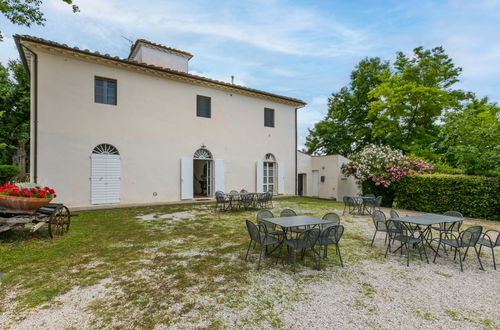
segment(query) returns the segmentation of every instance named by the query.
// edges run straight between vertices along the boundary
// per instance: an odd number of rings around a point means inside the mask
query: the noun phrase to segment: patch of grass
[[[278,308],[309,297],[302,288],[309,283],[335,278],[339,282],[353,282],[348,268],[367,261],[384,262],[384,249],[370,246],[371,237],[359,230],[360,220],[347,216],[341,218],[346,230],[339,246],[346,269],[342,269],[334,248],[330,246],[327,259],[321,261],[323,272],[311,271],[315,263],[308,252],[304,262],[298,262],[296,275],[292,275],[289,264],[275,265],[275,258],[265,257],[260,274],[255,271],[258,255],[257,249],[250,252],[249,261],[244,261],[248,240],[244,219],[255,220],[255,210],[213,214],[207,205],[195,204],[107,210],[83,212],[73,219],[69,235],[52,240],[42,231],[32,234],[25,231],[8,232],[0,235],[0,272],[6,275],[0,279],[0,302],[10,290],[18,293],[15,301],[19,310],[42,306],[54,306],[55,298],[76,287],[89,287],[105,279],[111,279],[110,292],[105,298],[93,301],[89,307],[94,316],[93,326],[101,327],[150,328],[160,325],[175,327],[218,328],[268,327],[281,328],[285,326]],[[283,208],[294,208],[300,213],[320,217],[327,212],[344,209],[342,203],[306,198],[283,198],[275,201],[276,207],[272,210],[276,217]],[[377,310],[367,304],[377,293],[372,283],[360,282],[359,299],[351,303],[353,308],[371,313]],[[242,313],[237,323],[228,325],[226,320],[214,317],[214,310],[237,311]],[[163,215],[192,211],[195,216],[184,220],[173,221]],[[254,285],[270,279],[269,272],[287,286]],[[137,216],[154,214],[151,220],[141,220]],[[359,276],[364,274],[358,269]]]

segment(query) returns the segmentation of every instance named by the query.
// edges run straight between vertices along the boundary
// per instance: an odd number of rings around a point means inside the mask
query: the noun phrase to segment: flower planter
[[[8,211],[17,212],[34,212],[41,207],[45,206],[45,205],[49,204],[52,198],[37,198],[21,197],[4,195],[0,195],[0,205],[5,207]]]

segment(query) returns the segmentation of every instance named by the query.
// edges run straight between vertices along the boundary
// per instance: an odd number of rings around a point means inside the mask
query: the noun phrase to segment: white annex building
[[[72,207],[88,207],[106,204],[135,205],[214,197],[214,191],[246,190],[295,196],[298,190],[298,158],[304,158],[297,151],[297,110],[306,104],[301,100],[269,93],[188,73],[188,61],[192,58],[191,54],[144,40],[137,40],[132,47],[128,58],[124,59],[76,48],[35,37],[16,35],[14,39],[31,80],[31,132],[30,169],[31,181],[50,186],[56,190],[59,200]],[[301,175],[302,195],[312,196],[315,188]]]

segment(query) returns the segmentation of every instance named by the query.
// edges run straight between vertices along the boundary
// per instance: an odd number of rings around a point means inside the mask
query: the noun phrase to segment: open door
[[[193,158],[182,158],[181,161],[181,199],[193,199]]]
[[[224,193],[224,164],[223,160],[219,159],[215,159],[217,160],[214,160],[214,170],[215,174],[214,177],[214,181],[215,191],[223,191]]]
[[[264,162],[262,161],[257,161],[256,166],[256,192],[259,193],[263,193],[264,187],[263,173],[264,171]]]

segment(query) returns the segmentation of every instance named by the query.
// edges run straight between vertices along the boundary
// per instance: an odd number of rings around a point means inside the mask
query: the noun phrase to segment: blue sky
[[[304,144],[308,129],[325,115],[328,95],[349,83],[349,74],[361,58],[377,56],[391,61],[396,51],[409,52],[418,45],[430,48],[441,45],[463,70],[459,88],[474,91],[479,97],[486,96],[500,104],[500,0],[470,1],[289,1],[273,0],[241,1],[185,1],[75,0],[81,11],[75,15],[61,0],[46,0],[43,6],[47,21],[45,26],[20,27],[10,24],[2,17],[0,23],[5,39],[0,45],[0,61],[4,63],[8,58],[19,58],[11,36],[16,33],[32,35],[125,58],[128,54],[130,43],[121,36],[134,40],[142,38],[186,51],[194,54],[189,72],[229,82],[231,75],[235,75],[235,83],[305,100],[309,105],[299,111],[299,146]]]

